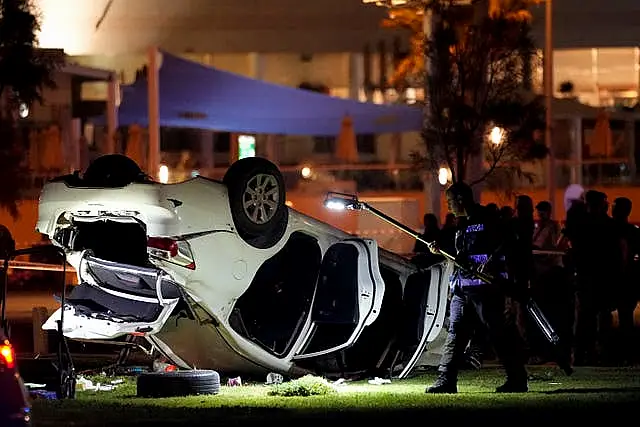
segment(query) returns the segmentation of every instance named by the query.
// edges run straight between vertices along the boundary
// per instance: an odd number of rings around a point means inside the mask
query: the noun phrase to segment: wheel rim
[[[280,190],[278,182],[274,176],[269,174],[257,174],[248,181],[243,194],[243,208],[246,215],[254,224],[261,225],[267,223],[274,217],[277,211],[279,203],[279,194]]]

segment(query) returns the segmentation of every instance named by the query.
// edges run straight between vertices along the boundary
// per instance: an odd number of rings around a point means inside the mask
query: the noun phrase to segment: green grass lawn
[[[333,395],[305,397],[280,397],[268,396],[269,387],[259,384],[232,388],[222,387],[220,395],[162,399],[144,399],[136,397],[135,381],[129,381],[110,392],[79,392],[75,401],[35,401],[33,411],[35,427],[68,426],[80,427],[109,426],[117,427],[150,426],[173,426],[184,425],[188,427],[230,425],[297,425],[317,421],[333,427],[337,425],[355,425],[414,421],[420,425],[427,425],[431,422],[493,422],[540,426],[590,422],[633,415],[640,410],[640,369],[612,369],[578,368],[573,377],[566,377],[558,369],[538,367],[531,369],[530,392],[526,394],[498,395],[492,391],[504,380],[501,371],[489,367],[477,372],[466,372],[461,375],[458,395],[426,395],[423,389],[435,379],[435,373],[379,386],[370,385],[365,382],[349,383]]]

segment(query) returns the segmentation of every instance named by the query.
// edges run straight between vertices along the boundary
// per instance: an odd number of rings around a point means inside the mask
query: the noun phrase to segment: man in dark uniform
[[[457,277],[453,282],[453,294],[450,304],[449,330],[439,368],[440,375],[435,383],[425,391],[429,393],[456,393],[458,372],[461,367],[470,332],[467,313],[474,312],[487,331],[499,359],[505,367],[507,378],[506,383],[497,388],[496,392],[524,392],[528,390],[521,340],[515,325],[505,309],[505,296],[502,287],[496,283],[489,284],[458,268],[454,273]],[[455,183],[447,189],[446,194],[450,210],[460,219],[456,236],[457,262],[473,270],[480,270],[495,277],[506,278],[507,266],[504,254],[505,250],[502,243],[509,239],[501,233],[505,228],[474,201],[472,189],[464,183]],[[436,254],[441,250],[435,244],[429,248]]]

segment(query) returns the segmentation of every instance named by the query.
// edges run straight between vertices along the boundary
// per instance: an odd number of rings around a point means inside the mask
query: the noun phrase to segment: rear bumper
[[[146,184],[131,184],[123,188],[81,188],[71,187],[63,182],[50,182],[45,185],[40,196],[36,230],[51,237],[55,234],[59,218],[64,214],[70,214],[76,218],[88,220],[107,216],[112,217],[124,217],[134,218],[146,224],[148,234],[163,236],[177,234],[179,222],[174,210],[174,206],[165,196],[162,186]]]

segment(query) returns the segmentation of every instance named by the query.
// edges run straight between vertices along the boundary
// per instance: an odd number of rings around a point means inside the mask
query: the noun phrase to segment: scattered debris
[[[157,359],[153,362],[153,371],[156,372],[173,372],[178,370],[177,366],[170,364],[165,361]]]
[[[227,386],[231,387],[242,386],[242,381],[240,376],[239,376],[235,378],[229,378],[227,382]]]
[[[385,379],[377,377],[376,377],[373,379],[368,381],[369,384],[374,385],[378,385],[391,384],[391,380],[389,379]]]
[[[267,376],[266,381],[266,385],[275,385],[282,384],[284,379],[282,375],[277,373],[269,373]]]
[[[108,384],[96,383],[82,376],[79,376],[76,381],[76,391],[111,391],[115,389],[120,384],[124,383],[124,380],[120,379],[116,379],[109,382]]]

